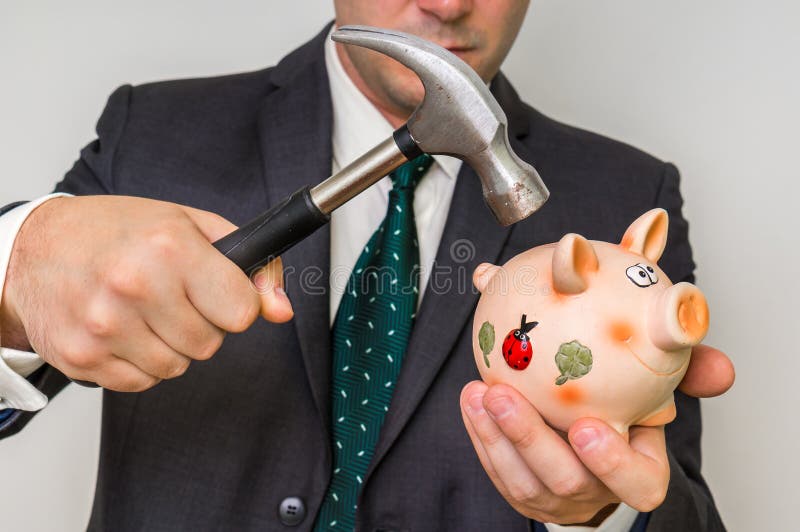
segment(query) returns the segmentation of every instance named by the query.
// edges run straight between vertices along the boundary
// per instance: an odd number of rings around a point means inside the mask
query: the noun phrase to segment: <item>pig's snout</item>
[[[709,323],[709,314],[706,300],[702,292],[695,286],[689,283],[681,282],[669,288],[658,296],[651,307],[649,319],[649,333],[652,341],[656,346],[665,351],[673,351],[696,345],[703,339],[707,332]]]

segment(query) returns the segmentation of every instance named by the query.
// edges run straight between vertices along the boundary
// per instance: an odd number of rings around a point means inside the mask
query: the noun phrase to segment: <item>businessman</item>
[[[479,181],[468,167],[447,156],[423,157],[380,182],[334,213],[330,224],[249,279],[209,244],[298,188],[346,165],[402,124],[421,99],[422,88],[414,74],[382,55],[329,42],[330,26],[272,68],[233,76],[120,87],[110,98],[97,126],[98,135],[49,197],[4,209],[0,227],[14,245],[8,257],[0,308],[0,339],[4,348],[0,380],[0,437],[18,432],[70,379],[94,381],[105,387],[100,464],[90,530],[477,530],[528,530],[583,523],[611,530],[724,530],[700,469],[700,418],[697,397],[722,393],[734,379],[729,360],[711,348],[698,349],[677,398],[678,419],[666,427],[633,427],[628,442],[599,420],[577,421],[565,439],[550,429],[515,389],[476,382],[470,320],[477,294],[458,285],[459,276],[485,261],[501,263],[525,249],[556,240],[568,230],[601,240],[618,240],[628,223],[650,207],[664,207],[671,216],[669,242],[660,265],[673,281],[692,280],[694,270],[676,168],[625,145],[554,121],[523,103],[499,69],[522,24],[529,2],[521,0],[335,0],[336,24],[365,24],[408,31],[439,43],[464,59],[487,82],[508,116],[512,147],[543,174],[553,198],[538,214],[510,228],[499,227],[483,204]],[[395,301],[384,293],[352,293],[365,266],[380,264],[379,248],[392,248],[416,284],[411,297]],[[374,314],[365,303],[372,296],[384,311]],[[388,313],[391,307],[413,310],[398,318]],[[452,251],[468,241],[467,256]]]

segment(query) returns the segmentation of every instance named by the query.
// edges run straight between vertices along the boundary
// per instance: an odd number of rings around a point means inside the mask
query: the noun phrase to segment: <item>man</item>
[[[596,419],[577,422],[565,443],[513,389],[466,382],[476,379],[468,324],[475,301],[474,293],[433,289],[432,265],[469,273],[481,261],[503,262],[520,251],[573,231],[613,241],[636,215],[653,206],[666,207],[672,218],[670,242],[661,265],[674,281],[691,279],[693,267],[675,169],[621,144],[553,122],[522,103],[499,70],[527,11],[527,1],[371,1],[336,2],[337,21],[401,29],[434,40],[461,56],[487,81],[508,115],[513,147],[544,174],[554,196],[540,213],[512,228],[498,227],[482,204],[479,184],[469,169],[443,156],[416,177],[418,187],[386,180],[335,213],[331,224],[255,275],[255,292],[246,277],[209,245],[249,218],[300,186],[344,165],[403,122],[420,99],[422,89],[414,75],[381,55],[328,44],[327,30],[272,69],[222,78],[119,88],[98,123],[98,140],[89,145],[56,190],[86,197],[62,197],[9,210],[4,221],[21,226],[8,265],[0,319],[3,346],[35,351],[48,364],[28,375],[35,363],[19,354],[12,365],[50,397],[72,379],[97,382],[105,387],[100,473],[90,529],[133,530],[332,528],[436,530],[528,530],[531,522],[610,524],[621,530],[645,525],[654,530],[723,528],[699,471],[699,418],[697,401],[678,393],[678,419],[666,429],[649,427],[632,429],[629,444]],[[336,436],[342,428],[337,370],[344,370],[341,333],[349,317],[342,309],[355,304],[329,274],[345,270],[349,280],[393,210],[386,207],[403,195],[413,208],[422,269],[416,315],[402,326],[414,329],[400,350],[382,352],[399,373],[386,383],[389,401],[378,409],[376,439],[359,452],[365,457],[344,481],[340,470],[353,466]],[[682,388],[696,395],[720,393],[733,377],[721,353],[700,350]],[[4,398],[16,393],[16,410],[6,410],[5,436],[18,430],[45,401],[23,379],[10,376]],[[449,251],[466,238],[475,251],[464,262]],[[709,380],[703,370],[723,368]],[[613,214],[603,208],[616,201]]]

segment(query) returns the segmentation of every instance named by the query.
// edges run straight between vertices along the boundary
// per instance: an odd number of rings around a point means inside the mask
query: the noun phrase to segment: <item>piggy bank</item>
[[[518,255],[502,266],[481,263],[473,273],[473,283],[481,293],[473,324],[473,349],[481,377],[487,384],[506,383],[524,394],[554,429],[566,431],[577,418],[592,417],[604,420],[625,436],[630,425],[664,425],[676,417],[673,393],[688,368],[692,346],[700,342],[708,330],[708,309],[704,295],[692,284],[684,282],[673,285],[656,264],[666,246],[668,215],[663,209],[654,209],[641,216],[628,228],[619,244],[588,240],[578,234],[567,234],[558,243],[539,246]]]

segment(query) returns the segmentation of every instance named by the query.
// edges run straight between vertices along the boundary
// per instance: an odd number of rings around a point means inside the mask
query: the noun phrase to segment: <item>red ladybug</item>
[[[524,313],[521,318],[520,327],[509,332],[504,340],[502,348],[503,357],[509,366],[518,370],[524,370],[529,364],[533,356],[532,345],[529,336],[526,334],[539,324],[535,321],[526,323],[526,316]]]

